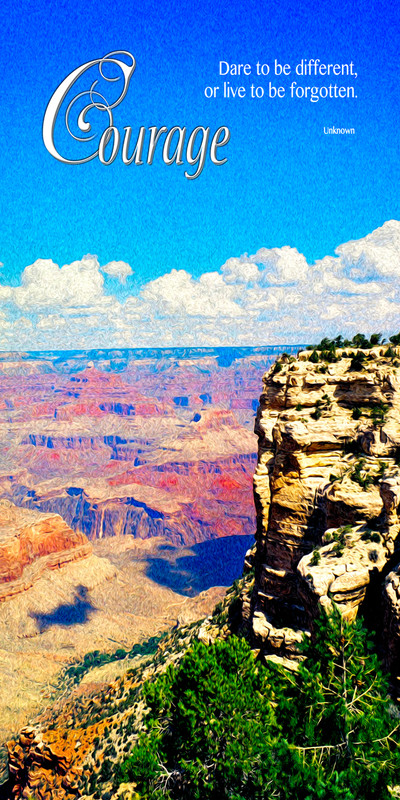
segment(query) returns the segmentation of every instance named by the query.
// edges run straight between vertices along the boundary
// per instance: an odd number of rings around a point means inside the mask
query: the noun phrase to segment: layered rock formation
[[[256,456],[256,441],[252,431],[261,375],[273,357],[265,347],[264,352],[218,351],[167,352],[108,351],[83,353],[13,354],[0,354],[0,495],[23,507],[60,514],[75,531],[82,531],[91,540],[130,533],[140,538],[165,536],[174,544],[191,544],[222,536],[253,533],[255,516],[250,489]]]
[[[83,533],[73,531],[61,517],[53,513],[47,514],[20,508],[6,500],[0,500],[0,602],[29,588],[48,569],[57,569],[70,562],[85,558],[91,554],[92,546]]]
[[[59,486],[44,481],[33,489],[21,484],[2,483],[16,502],[30,508],[60,514],[75,531],[83,531],[91,540],[130,534],[142,539],[165,535],[173,545],[190,545],[213,538],[238,534],[252,534],[254,530],[254,513],[251,501],[251,481],[257,458],[252,452],[233,456],[187,461],[168,462],[163,464],[138,466],[134,469],[115,470],[112,464],[110,470],[104,470],[105,474],[97,477],[81,476],[74,486]],[[233,440],[237,428],[228,429],[221,425],[219,435],[227,431]],[[246,432],[246,439],[253,445],[250,434]]]
[[[185,619],[192,621],[210,611],[224,592],[219,577],[227,584],[239,573],[247,535],[253,535],[255,516],[251,493],[252,477],[256,461],[256,441],[252,430],[261,374],[276,355],[271,348],[223,351],[210,349],[202,351],[118,351],[0,354],[0,602],[0,659],[0,784],[2,780],[2,743],[48,701],[61,672],[71,660],[93,650],[106,652],[131,645]]]
[[[399,673],[400,631],[400,577],[396,565],[399,560],[400,446],[400,370],[396,351],[385,346],[371,348],[360,360],[352,352],[340,350],[332,364],[324,355],[310,359],[310,352],[300,352],[297,358],[284,357],[266,374],[256,425],[259,441],[258,465],[255,476],[255,498],[257,513],[257,540],[254,556],[256,587],[252,600],[251,619],[255,640],[265,655],[294,656],[303,631],[310,629],[319,604],[329,608],[334,602],[348,619],[354,619],[360,605],[375,627],[382,629],[384,615],[388,638],[387,655],[392,668]]]

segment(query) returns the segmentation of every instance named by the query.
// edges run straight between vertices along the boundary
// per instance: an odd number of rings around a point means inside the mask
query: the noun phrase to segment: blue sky
[[[43,347],[57,333],[62,341],[99,343],[111,335],[111,341],[140,346],[140,341],[171,343],[186,344],[194,330],[199,344],[222,339],[213,317],[199,312],[218,291],[232,304],[228,339],[243,342],[242,317],[261,279],[243,282],[238,295],[228,295],[226,262],[249,254],[272,298],[278,275],[271,279],[270,266],[287,263],[285,247],[296,248],[308,264],[333,256],[338,245],[365,238],[388,220],[398,218],[398,21],[394,2],[293,2],[175,2],[58,2],[6,2],[2,4],[1,49],[3,140],[0,153],[1,195],[0,250],[4,337],[0,336],[0,347],[26,347],[25,339]],[[157,156],[151,166],[126,166],[118,159],[107,167],[95,161],[78,165],[59,164],[44,148],[41,131],[45,107],[60,81],[76,67],[114,50],[128,50],[138,63],[126,98],[114,114],[117,126],[131,125],[134,136],[140,126],[210,126],[212,132],[222,125],[228,126],[232,136],[223,153],[228,163],[219,167],[207,162],[201,175],[194,181],[184,179],[184,166],[167,166]],[[274,59],[295,65],[303,58],[319,58],[323,63],[355,63],[357,98],[310,101],[303,99],[205,99],[204,87],[223,84],[218,72],[219,61],[273,64]],[[266,304],[256,318],[256,336],[281,337],[292,339],[291,308],[286,308],[287,323],[277,325]],[[58,267],[80,263],[59,283],[75,281],[76,293],[67,300],[50,289],[60,274],[42,264],[50,260]],[[375,255],[363,278],[372,285],[378,274],[383,297],[387,272]],[[274,83],[289,86],[292,78],[303,84],[326,85],[329,79],[293,77],[282,80],[271,76]],[[323,129],[332,125],[355,128],[355,136],[324,136]],[[124,312],[124,335],[119,339],[109,319],[118,314],[116,303]],[[178,310],[162,312],[177,291],[188,300]],[[268,87],[268,78],[228,78],[249,88],[251,81]],[[397,228],[391,228],[390,258],[397,254]],[[358,265],[341,262],[347,280]],[[279,286],[295,286],[293,276],[287,280],[281,273]],[[303,315],[296,329],[312,330]],[[97,255],[97,261],[81,260],[88,253]],[[23,271],[39,260],[39,266],[29,273]],[[78,290],[81,277],[89,293]],[[79,327],[80,316],[92,329]],[[351,325],[351,308],[343,323]],[[354,287],[349,287],[345,297],[354,296]],[[396,319],[397,305],[387,316]],[[349,84],[349,79],[334,78],[338,83]]]

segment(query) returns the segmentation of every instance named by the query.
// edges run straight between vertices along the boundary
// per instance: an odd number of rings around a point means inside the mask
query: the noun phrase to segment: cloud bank
[[[120,299],[117,283],[125,284],[133,273],[131,266],[123,261],[112,261],[102,267],[96,255],[85,255],[82,259],[60,267],[50,259],[38,259],[23,270],[19,286],[0,285],[0,350],[69,349],[116,347],[255,345],[309,342],[341,333],[349,337],[358,331],[391,333],[400,330],[400,221],[391,220],[361,239],[341,244],[332,256],[327,256],[312,264],[294,247],[261,248],[255,254],[230,257],[217,271],[204,273],[197,279],[184,269],[173,270],[139,287],[133,287],[130,296]]]

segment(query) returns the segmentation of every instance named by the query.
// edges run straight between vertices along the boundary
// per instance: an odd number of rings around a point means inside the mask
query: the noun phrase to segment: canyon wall
[[[387,659],[393,671],[399,673],[400,632],[399,517],[400,489],[400,366],[397,349],[382,345],[369,349],[360,359],[355,351],[337,350],[334,359],[327,353],[300,352],[297,357],[283,356],[266,374],[255,428],[259,438],[258,463],[254,480],[257,526],[256,545],[251,558],[255,568],[255,588],[250,612],[253,635],[257,645],[266,657],[296,657],[297,646],[304,630],[309,630],[320,605],[330,609],[334,603],[348,619],[353,619],[360,607],[375,629],[386,631],[384,638]]]
[[[49,569],[58,569],[71,562],[83,559],[92,554],[92,546],[83,533],[73,531],[61,517],[53,513],[43,513],[17,507],[7,500],[0,500],[0,602],[28,589]]]

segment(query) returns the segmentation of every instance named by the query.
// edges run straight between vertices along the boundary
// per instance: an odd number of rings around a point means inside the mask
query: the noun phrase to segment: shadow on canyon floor
[[[65,627],[69,627],[78,624],[82,624],[87,621],[90,613],[96,610],[87,598],[88,594],[88,589],[81,585],[77,587],[73,603],[67,604],[63,604],[59,606],[53,611],[49,613],[32,613],[31,615],[37,623],[40,634],[52,626],[59,625]]]
[[[230,586],[242,573],[245,553],[254,543],[254,535],[230,536],[208,541],[194,545],[183,555],[179,555],[183,548],[169,545],[162,545],[158,551],[165,553],[165,557],[150,556],[146,559],[148,566],[146,572],[147,576],[155,582],[181,594],[192,597],[213,586]]]

